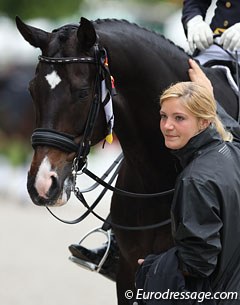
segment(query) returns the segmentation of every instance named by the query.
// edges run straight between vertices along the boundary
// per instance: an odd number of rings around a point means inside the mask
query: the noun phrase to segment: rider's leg
[[[69,246],[70,253],[76,258],[80,261],[73,261],[81,266],[81,261],[84,261],[92,263],[95,265],[98,265],[106,252],[108,246],[107,242],[98,248],[92,249],[88,249],[84,247],[79,244],[73,244]],[[108,254],[106,259],[104,263],[99,271],[99,273],[114,281],[116,280],[116,275],[118,266],[119,256],[119,249],[115,237],[114,233],[111,231],[110,240],[110,246]],[[110,226],[108,225],[103,225],[102,229],[106,231],[111,230]],[[108,220],[110,218],[108,215]]]

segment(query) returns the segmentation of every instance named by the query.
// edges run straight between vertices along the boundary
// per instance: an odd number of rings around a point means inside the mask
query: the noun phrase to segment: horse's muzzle
[[[36,187],[36,177],[31,176],[28,172],[27,190],[33,203],[39,206],[60,206],[66,204],[69,199],[71,194],[72,180],[68,178],[67,178],[63,184],[63,185],[59,182],[58,178],[53,176],[51,178],[51,183],[49,188],[46,193],[39,193],[39,192]]]

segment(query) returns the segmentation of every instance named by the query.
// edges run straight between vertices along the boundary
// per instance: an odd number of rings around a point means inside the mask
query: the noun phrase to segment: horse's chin
[[[71,196],[67,197],[66,194],[63,194],[63,196],[58,198],[54,203],[49,204],[49,206],[55,207],[59,207],[65,205],[68,201],[70,197]]]
[[[67,204],[68,200],[69,201],[71,194],[71,192],[69,192],[63,191],[61,195],[56,201],[53,205],[52,203],[51,206],[55,207],[59,207],[64,205]]]
[[[51,205],[53,207],[59,207],[65,205],[69,200],[71,196],[71,192],[73,183],[72,184],[72,179],[67,178],[64,182],[63,189],[60,195],[56,201],[54,202],[50,202],[52,203],[48,205],[50,206]]]

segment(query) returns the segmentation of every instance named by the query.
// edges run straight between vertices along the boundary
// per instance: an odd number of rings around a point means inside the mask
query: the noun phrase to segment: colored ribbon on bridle
[[[107,125],[107,136],[105,137],[106,143],[107,141],[110,145],[113,141],[113,134],[114,120],[113,107],[112,98],[115,94],[116,96],[116,91],[113,77],[110,73],[109,68],[107,53],[105,49],[104,48],[101,50],[102,54],[101,63],[104,71],[103,74],[103,79],[101,83],[101,88],[102,102],[104,109]],[[106,83],[106,76],[108,77],[108,81]]]
[[[106,143],[107,141],[110,145],[112,143],[113,139],[113,134],[114,118],[112,100],[112,96],[110,92],[107,88],[106,84],[106,80],[104,78],[101,83],[101,87],[102,93],[101,91],[102,99],[102,104],[104,108],[105,115],[107,124],[107,136],[105,137]]]

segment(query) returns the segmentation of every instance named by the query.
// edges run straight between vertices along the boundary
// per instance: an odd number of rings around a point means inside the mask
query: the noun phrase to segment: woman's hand
[[[209,90],[212,95],[213,96],[214,96],[213,89],[213,87],[210,80],[209,80],[205,74],[201,69],[197,63],[192,59],[189,59],[189,61],[190,69],[188,70],[190,79],[191,81],[203,86],[208,90]]]

